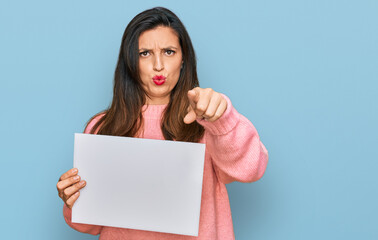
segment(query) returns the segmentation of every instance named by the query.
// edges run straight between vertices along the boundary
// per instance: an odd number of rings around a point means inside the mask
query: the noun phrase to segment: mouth
[[[157,85],[161,85],[165,83],[166,79],[166,77],[162,75],[156,75],[152,78],[153,80],[153,82]]]

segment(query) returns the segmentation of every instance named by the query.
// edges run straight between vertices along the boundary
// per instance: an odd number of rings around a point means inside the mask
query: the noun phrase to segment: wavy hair
[[[143,114],[142,109],[146,102],[146,93],[142,86],[139,71],[139,48],[138,44],[139,36],[145,31],[153,29],[159,26],[164,26],[172,28],[177,34],[182,51],[182,58],[183,62],[178,81],[176,85],[172,90],[170,94],[170,100],[163,114],[161,124],[161,128],[163,135],[166,140],[173,140],[191,142],[198,142],[202,137],[204,133],[204,128],[195,121],[190,124],[186,124],[182,121],[186,114],[189,103],[187,96],[187,92],[195,87],[199,86],[196,67],[196,58],[194,49],[190,38],[183,24],[180,20],[174,13],[167,9],[162,7],[156,7],[144,11],[135,16],[127,26],[123,35],[118,59],[114,76],[114,82],[113,97],[111,105],[108,109],[95,115],[87,122],[87,126],[96,117],[102,115],[90,131],[91,134],[96,133],[102,135],[107,135],[137,137],[143,125]]]

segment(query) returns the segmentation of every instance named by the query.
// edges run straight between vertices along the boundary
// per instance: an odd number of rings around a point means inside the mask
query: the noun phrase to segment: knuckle
[[[77,192],[70,197],[67,201],[68,205],[69,203],[71,207],[72,207],[78,198],[80,194],[79,190],[78,192]]]
[[[65,188],[63,192],[64,196],[68,196],[69,195],[69,191],[67,187],[66,190]]]
[[[80,180],[80,176],[76,175],[78,176],[71,177],[70,179],[71,183],[74,183]]]
[[[209,118],[213,117],[214,114],[210,112],[207,111],[204,115],[204,117]]]
[[[80,183],[81,182],[77,183],[74,185],[73,186],[75,190],[76,191],[80,189]]]
[[[213,93],[215,91],[211,88],[207,88],[205,89],[207,93]]]
[[[198,105],[197,107],[197,111],[198,110],[202,112],[205,111],[205,106],[203,105]]]

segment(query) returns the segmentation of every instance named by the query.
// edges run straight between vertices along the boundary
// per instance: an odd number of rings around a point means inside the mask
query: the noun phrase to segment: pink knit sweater
[[[240,114],[233,108],[229,99],[225,96],[228,103],[228,107],[223,116],[214,122],[210,122],[203,120],[197,120],[205,129],[205,134],[200,142],[206,144],[202,194],[199,228],[199,233],[198,237],[138,230],[94,225],[80,224],[71,222],[71,210],[64,205],[63,212],[67,224],[78,231],[95,235],[100,234],[100,240],[115,239],[140,240],[156,240],[160,239],[171,240],[190,240],[194,239],[209,240],[229,240],[234,239],[233,227],[230,206],[227,191],[225,184],[235,181],[246,182],[251,182],[256,181],[261,178],[265,171],[268,160],[268,152],[260,140],[259,136],[255,128],[250,121]],[[143,138],[152,139],[164,139],[160,127],[160,116],[167,105],[150,105],[144,107],[145,111],[143,114],[144,120],[144,134]],[[94,119],[83,132],[88,133],[98,119]]]

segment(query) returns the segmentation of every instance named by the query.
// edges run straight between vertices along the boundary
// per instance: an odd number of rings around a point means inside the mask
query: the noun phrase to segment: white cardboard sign
[[[74,154],[74,167],[78,168],[80,177],[88,183],[80,192],[80,196],[74,205],[72,210],[72,222],[135,229],[198,236],[205,151],[205,144],[123,137],[87,134],[75,133]]]

